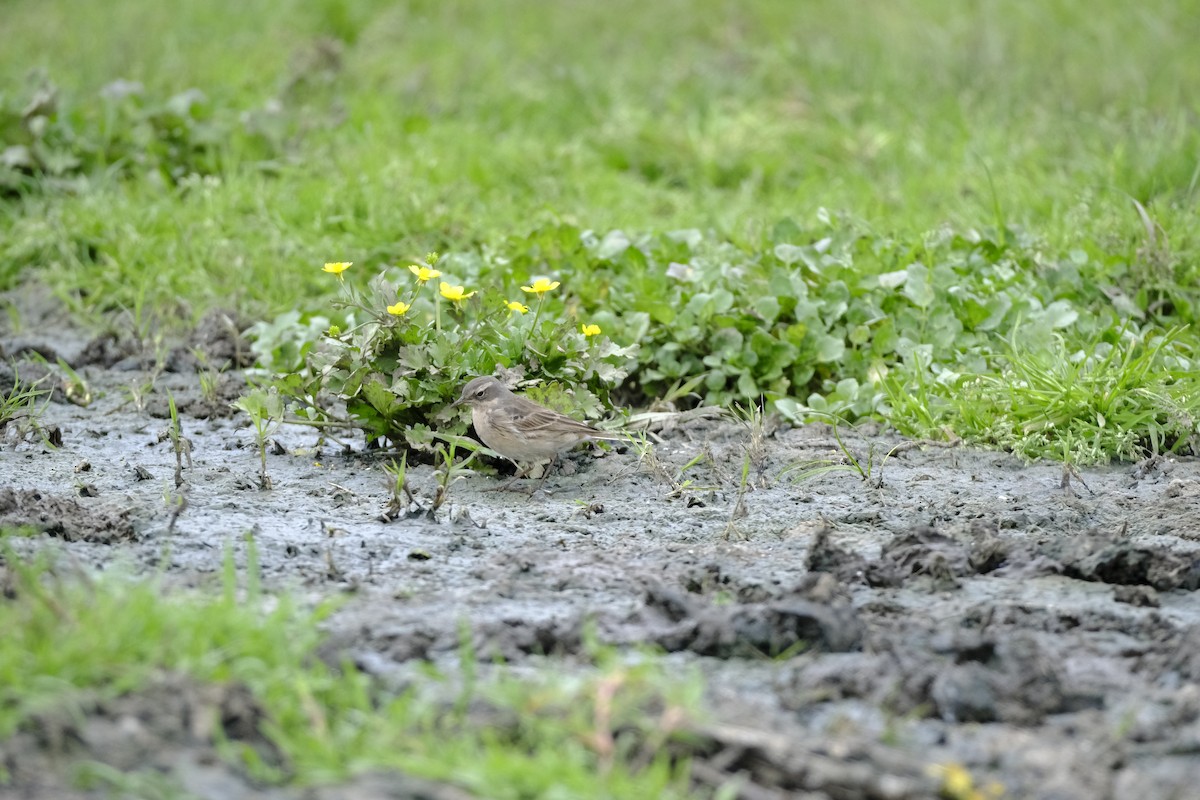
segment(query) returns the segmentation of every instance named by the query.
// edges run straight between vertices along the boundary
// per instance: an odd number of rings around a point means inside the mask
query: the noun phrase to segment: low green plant
[[[201,396],[204,400],[211,403],[216,401],[223,373],[228,365],[222,366],[212,364],[206,352],[200,348],[192,348],[192,355],[197,365],[197,377],[199,384]]]
[[[137,82],[114,80],[92,96],[64,100],[63,94],[47,74],[35,70],[18,91],[0,94],[0,143],[6,147],[0,162],[0,198],[46,189],[79,189],[96,176],[141,178],[151,175],[166,185],[177,186],[191,176],[218,176],[231,149],[247,160],[266,163],[280,154],[284,143],[283,131],[259,124],[265,115],[229,108],[219,108],[198,88],[185,89],[163,100]]]
[[[719,487],[714,483],[700,482],[687,475],[694,469],[702,465],[707,466],[711,472],[715,467],[715,460],[712,452],[707,444],[702,447],[700,451],[687,462],[678,468],[676,476],[672,477],[670,471],[656,465],[654,469],[662,472],[671,488],[668,498],[674,498],[681,497],[690,493],[711,492],[716,491]],[[637,440],[644,445],[652,457],[653,451],[652,446],[646,438]]]
[[[437,512],[449,499],[452,486],[464,477],[479,450],[486,450],[483,446],[464,436],[440,435],[441,440],[433,446],[436,467],[434,472],[436,484],[433,500],[427,512],[429,518],[434,518]],[[469,455],[460,461],[457,457],[460,448],[467,450]]]
[[[1127,327],[1090,340],[1057,336],[1049,347],[1031,347],[1015,334],[1005,351],[989,361],[989,368],[928,386],[914,402],[901,386],[889,384],[894,405],[892,418],[902,432],[942,439],[949,428],[966,440],[1011,450],[1027,458],[1053,458],[1080,465],[1105,463],[1113,459],[1138,460],[1148,456],[1200,452],[1200,370],[1195,343],[1182,328],[1139,334]]]
[[[916,245],[875,235],[853,219],[822,213],[809,227],[784,219],[765,233],[760,241],[737,243],[694,231],[636,236],[615,230],[601,237],[563,224],[511,239],[505,249],[479,263],[481,279],[554,259],[589,301],[591,318],[620,338],[641,343],[635,374],[647,402],[666,394],[674,384],[703,376],[694,387],[705,404],[728,407],[735,403],[788,400],[781,410],[796,418],[812,410],[861,417],[881,412],[887,403],[877,378],[915,352],[928,352],[933,362],[957,367],[979,362],[1017,320],[1052,331],[1078,321],[1077,301],[1054,298],[1028,267],[1038,266],[1037,241],[1013,229],[1000,235],[935,231]]]
[[[31,356],[33,361],[44,367],[48,372],[57,378],[56,382],[63,395],[69,402],[82,407],[89,406],[95,397],[91,386],[85,377],[81,375],[61,357],[56,358],[55,363],[51,364],[46,358],[39,353],[33,352]]]
[[[381,520],[389,522],[401,517],[415,504],[416,500],[407,480],[407,452],[403,452],[399,460],[393,460],[383,465],[383,470],[390,480],[389,485],[390,493],[387,507],[381,515]]]
[[[182,425],[174,399],[173,394],[168,393],[169,424],[166,433],[166,437],[171,443],[175,459],[174,482],[177,489],[183,485],[182,471],[185,461],[189,470],[192,466],[191,451],[191,441],[183,433]]]
[[[1061,443],[1020,445],[1015,436],[977,432],[987,421],[954,398],[970,375],[1002,386],[1007,363],[1020,363],[1010,344],[1019,336],[1023,353],[1046,352],[1045,368],[1056,358],[1076,358],[1056,341],[1112,345],[1122,330],[1152,341],[1168,330],[1163,323],[1190,319],[1192,305],[1173,303],[1174,316],[1150,319],[1142,305],[1154,299],[1121,291],[1123,276],[1114,272],[1104,292],[1094,286],[1103,270],[1080,251],[1051,259],[1038,240],[1013,227],[994,232],[935,230],[916,246],[869,233],[860,223],[824,214],[808,229],[786,219],[765,233],[762,241],[738,244],[692,231],[634,237],[618,231],[601,236],[563,224],[542,228],[492,251],[465,252],[400,269],[386,267],[361,290],[339,273],[342,314],[317,343],[311,341],[312,324],[295,315],[290,335],[281,320],[263,328],[293,356],[304,351],[304,366],[281,377],[280,386],[309,421],[334,424],[330,400],[345,402],[349,422],[365,430],[369,439],[429,448],[432,428],[460,434],[466,421],[445,408],[466,378],[500,369],[525,382],[533,399],[594,417],[628,375],[636,392],[623,387],[622,403],[635,404],[685,397],[723,407],[752,402],[795,423],[835,416],[850,422],[865,417],[886,418],[904,432],[930,438],[956,436],[1061,458]],[[1070,445],[1085,460],[1129,457],[1136,449],[1116,442],[1117,430],[1134,442],[1169,437],[1171,447],[1188,445],[1178,430],[1148,430],[1136,415],[1108,416],[1109,434],[1100,450]],[[1175,353],[1198,345],[1192,326],[1175,325],[1170,335]],[[558,282],[543,276],[524,286],[512,276],[535,275],[550,270],[574,289],[563,299]],[[499,287],[490,298],[464,288],[467,284]],[[1181,385],[1190,366],[1178,363],[1172,380]],[[262,344],[260,351],[284,358],[280,345]],[[455,280],[426,288],[444,269]],[[1129,380],[1150,379],[1150,372],[1133,370]],[[632,344],[620,348],[602,334]]]
[[[233,407],[248,414],[255,444],[260,458],[259,484],[261,489],[267,490],[273,487],[267,469],[266,449],[270,438],[282,423],[284,418],[284,400],[274,388],[267,389],[259,387],[252,390],[233,403]]]
[[[743,447],[748,462],[753,468],[753,478],[749,480],[750,488],[768,488],[770,484],[766,471],[767,453],[766,440],[770,432],[768,428],[768,416],[761,403],[752,402],[744,406],[739,404],[734,406],[733,415],[746,431],[747,441]],[[748,473],[743,481],[749,478]]]
[[[780,473],[779,477],[799,482],[836,472],[846,472],[857,476],[864,482],[870,482],[876,489],[883,485],[883,468],[890,457],[909,443],[902,443],[894,446],[880,458],[878,445],[874,440],[868,441],[866,456],[859,454],[844,441],[839,427],[845,422],[835,415],[822,415],[821,419],[829,422],[834,440],[841,455],[840,459],[823,459],[798,462],[787,466]]]
[[[47,375],[32,383],[22,382],[17,368],[14,363],[12,375],[13,386],[0,394],[0,434],[4,433],[9,425],[15,425],[18,429],[20,437],[31,430],[40,430],[37,421],[44,409],[44,405],[39,406],[40,401],[49,399],[50,390],[41,388],[40,384],[46,379]]]
[[[94,399],[94,393],[91,386],[85,377],[81,375],[63,359],[59,356],[56,360],[56,368],[47,364],[48,368],[59,373],[61,377],[59,383],[64,395],[69,402],[82,407],[88,407]]]
[[[28,562],[0,543],[0,561],[12,586],[11,596],[0,603],[0,619],[7,634],[0,642],[0,738],[8,737],[22,720],[38,709],[69,701],[71,691],[92,689],[115,695],[135,689],[159,669],[180,670],[202,680],[229,680],[254,663],[270,666],[260,674],[266,682],[285,680],[284,667],[292,668],[314,648],[318,638],[309,616],[285,598],[265,609],[254,578],[246,580],[246,597],[241,596],[237,572],[230,553],[225,563],[224,590],[209,595],[191,594],[164,596],[156,581],[130,581],[115,577],[87,580],[79,575],[65,574],[44,555]],[[257,569],[256,557],[251,551],[248,575]],[[323,607],[316,618],[324,616],[331,607]]]
[[[627,434],[626,441],[637,458],[635,465],[623,472],[618,474],[618,478],[640,471],[648,472],[668,487],[667,500],[714,492],[720,488],[717,480],[710,483],[701,482],[689,476],[691,471],[702,465],[707,466],[711,472],[715,467],[713,455],[707,444],[688,461],[680,467],[674,468],[659,458],[649,437],[644,431]]]
[[[268,375],[293,373],[303,369],[310,353],[330,329],[331,322],[329,317],[321,315],[305,315],[294,309],[278,315],[270,321],[260,321],[251,326],[246,332],[251,341],[251,350],[254,354],[257,367]]]
[[[823,214],[807,229],[787,219],[771,228],[760,243],[737,245],[692,231],[632,237],[616,230],[602,237],[560,225],[511,242],[513,250],[479,262],[485,276],[550,257],[573,271],[582,296],[593,301],[592,318],[619,337],[641,343],[633,374],[648,403],[684,380],[691,383],[707,405],[761,402],[794,423],[834,416],[851,422],[862,417],[886,418],[906,433],[930,437],[958,436],[1042,456],[1063,458],[1062,436],[1039,440],[1035,430],[986,432],[995,402],[975,402],[979,394],[1035,386],[1044,394],[1070,384],[1079,366],[1090,363],[1097,374],[1120,373],[1111,393],[1101,390],[1098,397],[1123,396],[1125,413],[1095,413],[1067,402],[1052,410],[1045,423],[1062,431],[1070,414],[1082,414],[1064,452],[1085,461],[1137,457],[1139,452],[1188,451],[1193,441],[1188,388],[1195,382],[1193,307],[1177,290],[1167,302],[1136,290],[1130,272],[1095,263],[1083,250],[1051,257],[1038,239],[1013,226],[991,231],[940,229],[924,236],[919,245],[874,235],[853,220]],[[1126,332],[1137,330],[1134,339],[1171,342],[1161,375],[1142,361],[1104,357]],[[1102,437],[1087,432],[1089,418],[1108,429]],[[1136,397],[1145,400],[1137,413],[1130,411]],[[979,381],[967,392],[968,375]]]
[[[454,262],[445,263],[435,253],[406,269],[384,268],[361,289],[343,274],[352,266],[346,262],[326,264],[324,270],[336,276],[341,290],[342,323],[331,325],[319,344],[308,350],[303,368],[279,379],[275,385],[293,400],[297,413],[316,424],[352,423],[364,431],[368,441],[431,450],[434,436],[431,426],[448,435],[461,434],[467,429],[466,415],[448,408],[468,379],[502,370],[526,383],[536,401],[595,417],[607,404],[610,391],[623,380],[638,346],[618,347],[596,324],[576,319],[570,308],[579,302],[559,295],[560,282],[544,276],[531,278],[527,285],[500,282],[493,291],[471,290],[453,281]],[[338,420],[323,396],[345,405],[348,420]]]
[[[734,501],[722,535],[723,539],[728,540],[734,537],[742,539],[749,539],[748,535],[737,525],[736,521],[749,515],[745,503],[746,496],[752,486],[750,477],[751,473],[752,457],[748,449],[743,455],[743,460]]]

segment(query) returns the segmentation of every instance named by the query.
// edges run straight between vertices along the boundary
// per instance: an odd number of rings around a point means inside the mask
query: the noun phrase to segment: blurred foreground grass
[[[232,549],[227,549],[222,579],[201,592],[164,592],[160,582],[113,573],[87,578],[47,558],[23,559],[4,541],[10,531],[0,528],[0,580],[7,590],[0,609],[0,745],[15,732],[37,730],[40,716],[65,707],[75,725],[125,694],[178,677],[235,692],[245,689],[253,699],[241,713],[260,715],[249,738],[234,713],[206,708],[204,699],[190,698],[197,720],[144,720],[150,729],[192,726],[200,741],[209,742],[250,783],[330,784],[367,770],[383,769],[445,781],[487,797],[685,797],[687,760],[672,757],[665,748],[698,710],[700,685],[695,676],[670,675],[652,659],[626,659],[592,641],[571,676],[548,667],[535,677],[518,678],[501,666],[478,662],[468,640],[463,645],[460,664],[444,673],[428,664],[422,679],[404,691],[387,690],[351,663],[327,664],[315,655],[322,638],[317,625],[333,611],[332,601],[311,610],[299,609],[291,597],[261,593],[254,540],[247,535],[245,570],[235,569]],[[124,774],[97,762],[68,763],[75,784],[121,797],[192,797],[173,784],[180,777],[149,768]],[[13,782],[9,769],[31,773],[30,766],[9,760],[0,764],[0,791]],[[89,754],[81,739],[70,750],[76,760]],[[50,791],[38,779],[25,790]],[[168,787],[155,789],[154,776]]]

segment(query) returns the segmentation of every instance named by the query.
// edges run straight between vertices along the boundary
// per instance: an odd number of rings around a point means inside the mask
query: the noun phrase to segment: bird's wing
[[[599,432],[589,425],[557,412],[538,406],[534,406],[513,414],[513,421],[516,427],[525,433],[549,429],[554,429],[560,431],[570,431],[582,437],[599,435]]]
[[[599,430],[588,424],[542,406],[522,396],[514,395],[516,402],[507,413],[497,415],[493,419],[494,424],[501,425],[518,434],[525,434],[550,429],[562,432],[569,432],[583,438],[615,440],[625,438],[621,435]]]

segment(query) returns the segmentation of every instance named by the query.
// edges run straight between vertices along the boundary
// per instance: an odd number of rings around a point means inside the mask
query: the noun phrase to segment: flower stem
[[[534,331],[539,320],[545,296],[544,294],[538,294],[538,303],[535,315],[530,325],[529,331]],[[525,338],[528,339],[528,331]]]

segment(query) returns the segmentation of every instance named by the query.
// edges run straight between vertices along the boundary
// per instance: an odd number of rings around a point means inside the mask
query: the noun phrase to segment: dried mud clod
[[[248,385],[240,372],[217,374],[210,395],[189,388],[175,395],[177,413],[200,420],[221,419],[233,418],[240,413],[232,404],[245,393]],[[170,419],[169,403],[164,395],[155,395],[146,402],[147,413],[156,418]]]
[[[688,731],[690,744],[680,755],[691,759],[693,782],[709,792],[730,786],[730,775],[738,775],[736,797],[751,800],[788,797],[817,798],[930,798],[940,796],[938,783],[917,760],[904,758],[882,744],[862,743],[835,753],[820,736],[802,739],[761,730],[731,725],[708,724],[694,726]]]
[[[71,362],[72,367],[96,366],[121,372],[138,369],[151,370],[161,358],[161,367],[168,373],[191,373],[209,367],[223,371],[241,369],[253,365],[253,355],[248,342],[242,334],[249,324],[246,319],[235,313],[218,309],[208,312],[187,335],[182,344],[177,344],[165,353],[128,332],[111,329],[91,338]]]
[[[1174,677],[1181,678],[1183,682],[1195,685],[1200,684],[1200,625],[1193,625],[1165,641],[1160,650],[1167,655],[1161,671]],[[1200,698],[1196,698],[1191,716],[1192,721],[1200,720]]]
[[[1102,707],[1104,699],[1102,692],[1075,685],[1063,677],[1060,654],[1040,637],[1006,625],[984,633],[967,628],[915,625],[900,633],[877,627],[864,644],[865,651],[797,663],[789,680],[784,703],[797,710],[806,710],[814,703],[834,700],[859,699],[891,709],[892,713],[936,718],[951,724],[997,722],[1024,725],[1039,725],[1048,715]]]
[[[1043,552],[1061,561],[1063,574],[1083,580],[1121,585],[1140,585],[1149,586],[1159,591],[1178,589],[1193,591],[1200,589],[1200,556],[1172,551],[1164,547],[1096,533],[1081,536],[1051,540],[1043,548]]]
[[[764,602],[739,602],[712,605],[652,582],[646,589],[645,605],[648,616],[665,618],[668,623],[648,638],[670,652],[685,651],[724,659],[739,658],[777,657],[811,649],[827,652],[839,652],[860,649],[865,630],[852,607],[839,599],[823,602],[799,594]]]
[[[869,564],[867,559],[841,547],[835,543],[832,528],[826,525],[818,529],[809,548],[806,566],[809,571],[832,574],[841,582],[846,583],[866,580],[866,574]]]
[[[254,365],[254,355],[243,333],[250,325],[249,320],[233,311],[214,309],[203,316],[188,338],[186,346],[175,351],[174,357],[184,361],[178,365],[181,369],[186,362],[194,368],[205,364],[197,364],[197,353],[202,354],[204,362],[220,369],[243,369]]]
[[[975,528],[967,532],[944,533],[927,526],[919,526],[884,543],[879,559],[868,559],[837,546],[830,528],[818,530],[808,554],[808,569],[834,574],[840,581],[864,583],[874,587],[900,587],[916,576],[928,579],[935,590],[953,590],[961,578],[1001,571],[1028,576],[1059,574],[1086,581],[1122,585],[1151,587],[1158,591],[1200,589],[1200,557],[1163,546],[1096,532],[1071,536],[1061,535],[1037,543],[1024,536],[1002,536]]]
[[[18,387],[19,380],[16,372],[7,364],[5,360],[7,356],[2,346],[0,346],[0,396],[7,396],[15,391]]]
[[[1070,689],[1060,674],[1055,655],[1044,647],[1036,636],[1015,632],[992,638],[967,635],[950,643],[944,654],[951,662],[941,666],[927,685],[928,694],[907,698],[915,707],[931,703],[935,713],[947,722],[1007,722],[1023,725],[1038,724],[1049,714],[1100,706],[1102,698]]]
[[[72,496],[55,496],[34,490],[16,490],[9,488],[0,488],[0,525],[15,527],[29,526],[40,532],[71,542],[84,542],[111,544],[137,540],[137,535],[130,517],[130,509],[103,505],[83,504]]]
[[[124,362],[130,367],[137,366],[151,367],[153,363],[153,354],[146,354],[141,346],[132,338],[128,336],[121,337],[116,331],[109,330],[94,337],[87,343],[74,361],[73,367],[77,369],[86,366],[113,367]],[[149,359],[145,365],[129,364],[127,360],[143,357]]]

